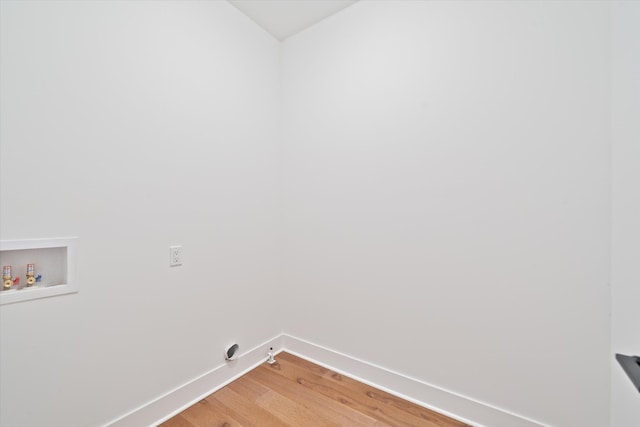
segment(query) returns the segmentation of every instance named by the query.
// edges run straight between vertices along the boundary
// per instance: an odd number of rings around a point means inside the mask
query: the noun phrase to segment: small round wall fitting
[[[226,348],[225,353],[225,360],[236,360],[239,355],[239,345],[237,344],[233,344]]]

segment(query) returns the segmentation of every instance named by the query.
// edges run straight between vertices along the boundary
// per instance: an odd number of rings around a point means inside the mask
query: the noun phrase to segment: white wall
[[[0,33],[0,234],[2,239],[79,236],[80,294],[1,307],[0,425],[94,425],[105,423],[221,364],[221,347],[235,339],[247,350],[285,328],[286,332],[554,426],[603,426],[609,423],[609,269],[613,270],[613,351],[637,354],[637,272],[633,242],[638,240],[637,93],[637,6],[618,4],[609,20],[609,5],[597,2],[362,2],[284,43],[282,70],[275,41],[225,2],[1,2]],[[612,364],[612,426],[637,425],[637,398],[617,364]],[[169,244],[184,244],[185,266],[171,269],[167,265]],[[283,317],[277,314],[282,261],[286,267]],[[613,166],[613,240],[610,232],[611,162]],[[287,230],[284,257],[279,252],[279,230]],[[284,219],[281,214],[280,178],[284,184]],[[280,151],[281,117],[284,121],[284,152]],[[613,69],[610,65],[611,23],[613,27]],[[613,129],[614,153],[611,160],[609,130]],[[281,70],[284,98],[278,97]]]
[[[277,230],[279,225],[278,164],[278,43],[227,2],[77,2],[1,2],[1,239],[79,236],[79,294],[3,306],[0,315],[2,359],[0,424],[4,426],[99,426],[223,363],[223,346],[236,339],[245,351],[278,333],[282,327],[269,297],[278,276]],[[168,245],[184,245],[184,267],[168,268]]]
[[[640,4],[635,2],[616,2],[612,10],[613,39],[612,98],[613,164],[612,293],[612,352],[640,356],[640,188]],[[612,360],[612,374],[611,427],[630,427],[640,425],[640,396],[617,362]]]
[[[285,196],[287,292],[292,300],[286,332],[548,424],[562,426],[603,426],[608,423],[609,375],[610,117],[609,8],[602,2],[373,2],[361,2],[283,43],[285,150]]]

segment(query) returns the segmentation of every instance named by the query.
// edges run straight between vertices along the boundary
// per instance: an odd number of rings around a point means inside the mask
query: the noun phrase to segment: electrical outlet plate
[[[176,245],[174,246],[170,246],[170,266],[178,266],[182,265],[182,246],[180,245]]]

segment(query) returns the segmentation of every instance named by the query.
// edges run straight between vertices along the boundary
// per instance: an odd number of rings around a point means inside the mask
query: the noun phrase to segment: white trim
[[[67,249],[65,270],[66,268],[66,278],[65,283],[45,287],[33,286],[33,288],[24,288],[17,290],[0,291],[0,305],[8,304],[66,294],[77,293],[79,289],[78,281],[76,279],[76,247],[77,237],[68,237],[66,238],[34,239],[12,240],[6,240],[0,241],[0,251],[10,251],[32,249],[42,249],[59,248],[63,247]]]
[[[393,371],[287,334],[281,334],[239,356],[237,360],[223,364],[175,389],[107,424],[110,427],[125,427],[156,426],[245,374],[267,360],[266,349],[273,346],[275,354],[285,351],[292,354],[414,403],[476,427],[550,427],[542,423],[494,406]]]
[[[437,412],[476,427],[490,426],[495,427],[549,427],[548,425],[477,400],[393,371],[359,359],[287,334],[283,334],[283,350],[287,352],[389,393]]]
[[[0,250],[3,251],[14,250],[50,248],[65,247],[71,245],[78,237],[66,237],[64,238],[31,239],[9,240],[4,240],[0,241]]]
[[[106,426],[113,427],[127,427],[156,426],[184,410],[265,362],[268,358],[267,351],[272,346],[276,354],[282,352],[282,334],[267,341],[242,354],[235,360],[227,362],[196,378],[135,409],[113,421],[109,422]],[[222,351],[220,356],[222,360]]]

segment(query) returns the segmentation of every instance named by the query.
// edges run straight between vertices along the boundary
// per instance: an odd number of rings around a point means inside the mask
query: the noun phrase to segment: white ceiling
[[[233,5],[248,16],[260,26],[279,40],[283,40],[309,27],[331,15],[353,4],[359,0],[227,0]]]

